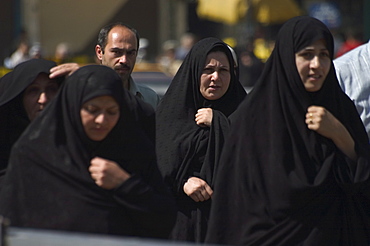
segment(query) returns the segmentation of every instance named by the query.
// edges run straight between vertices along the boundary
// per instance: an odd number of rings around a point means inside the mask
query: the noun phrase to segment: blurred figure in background
[[[166,40],[162,45],[162,51],[157,60],[164,72],[172,76],[174,76],[176,73],[179,67],[181,66],[182,60],[180,60],[176,59],[176,51],[178,44],[176,40]]]
[[[337,54],[336,52],[335,57],[339,57],[351,50],[361,45],[363,42],[356,36],[352,30],[348,30],[345,35],[345,39],[344,41],[338,49]]]
[[[51,59],[54,60],[58,65],[64,63],[69,62],[71,58],[70,59],[70,55],[71,57],[69,45],[65,42],[62,42],[58,44],[55,49],[54,55],[55,56]]]
[[[140,38],[139,41],[139,47],[137,56],[136,61],[136,63],[140,63],[143,62],[143,63],[147,62],[147,49],[149,45],[149,40],[145,38]]]
[[[12,53],[10,57],[5,58],[4,62],[4,66],[9,69],[12,69],[19,64],[30,59],[29,52],[30,47],[29,44],[28,39],[25,37],[21,37],[21,38],[17,46],[16,50]]]
[[[29,51],[29,58],[32,59],[39,59],[43,57],[43,52],[41,44],[39,42],[35,42],[37,43],[34,43],[31,47]]]
[[[263,69],[264,65],[264,63],[259,59],[255,56],[253,49],[253,43],[248,43],[245,47],[239,54],[239,79],[241,84],[245,87],[247,87],[252,88],[258,79]]]
[[[187,54],[190,50],[192,47],[198,40],[195,34],[191,33],[186,33],[182,35],[180,39],[180,46],[176,49],[175,58],[178,60],[184,60]]]

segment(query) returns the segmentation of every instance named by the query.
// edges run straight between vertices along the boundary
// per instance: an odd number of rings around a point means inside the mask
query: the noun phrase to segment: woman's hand
[[[316,106],[310,106],[307,111],[306,118],[306,123],[308,126],[308,128],[317,132],[321,135],[330,139],[336,138],[335,137],[335,135],[338,134],[338,128],[344,127],[329,111],[322,107]]]
[[[190,177],[184,185],[183,188],[184,192],[191,198],[196,202],[203,201],[210,199],[213,193],[213,191],[211,187],[203,180],[199,178],[195,177]]]
[[[96,157],[91,160],[91,164],[89,168],[89,173],[90,171],[91,176],[97,185],[105,189],[113,189],[119,186],[130,177],[130,174],[121,168],[116,162],[105,159],[98,157]]]
[[[322,107],[318,106],[310,106],[307,111],[305,121],[309,129],[313,130],[325,137],[331,139],[338,148],[346,155],[353,160],[357,160],[357,155],[354,149],[354,141],[348,131],[342,123],[333,115],[329,111]]]
[[[212,108],[202,108],[198,110],[195,116],[195,118],[196,124],[202,127],[210,127],[212,122],[213,115],[213,111]]]

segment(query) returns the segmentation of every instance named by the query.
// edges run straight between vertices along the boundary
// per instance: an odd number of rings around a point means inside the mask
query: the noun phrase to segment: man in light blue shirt
[[[334,60],[334,63],[339,83],[343,91],[353,100],[359,114],[363,122],[370,139],[370,41],[346,53],[338,58]]]

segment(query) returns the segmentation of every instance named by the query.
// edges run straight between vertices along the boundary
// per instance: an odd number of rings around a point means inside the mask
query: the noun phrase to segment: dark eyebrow
[[[109,50],[114,51],[124,51],[128,52],[137,51],[136,49],[132,49],[128,50],[119,48],[118,47],[114,47]]]

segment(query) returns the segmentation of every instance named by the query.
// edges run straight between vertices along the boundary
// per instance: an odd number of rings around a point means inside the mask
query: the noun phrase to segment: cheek
[[[298,73],[301,79],[305,78],[305,75],[309,69],[308,65],[307,65],[303,63],[297,62],[296,64]]]
[[[112,128],[116,125],[120,117],[120,114],[113,116],[112,121]]]
[[[222,80],[226,88],[228,88],[230,83],[231,78],[230,74],[225,74],[222,78]]]
[[[209,83],[210,85],[210,80],[207,75],[202,75],[200,79],[200,88],[203,89],[207,87],[208,87]]]
[[[93,117],[87,113],[83,111],[81,111],[80,114],[81,118],[81,122],[83,126],[83,127],[85,130],[86,131],[93,121]]]
[[[47,92],[46,96],[48,100],[51,100],[56,96],[57,92],[58,91],[54,91],[50,92]]]
[[[23,104],[25,108],[31,108],[36,105],[37,105],[38,97],[36,94],[28,94],[30,95],[25,95],[23,98]]]
[[[331,66],[331,61],[329,61],[326,63],[325,70],[325,76],[327,76],[330,70]]]

